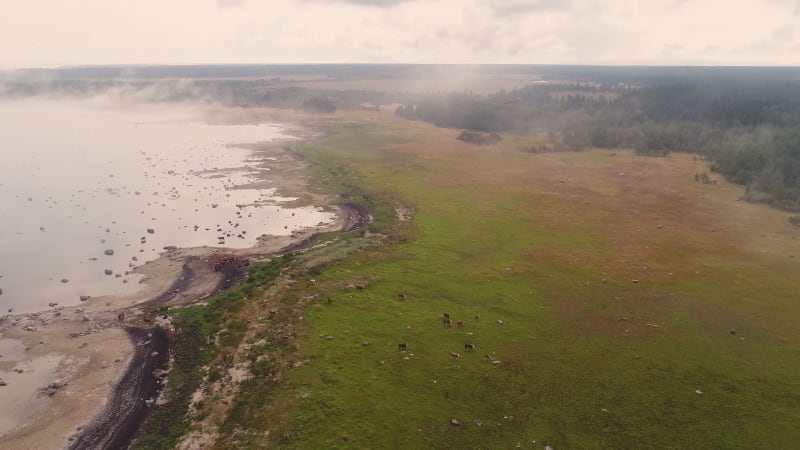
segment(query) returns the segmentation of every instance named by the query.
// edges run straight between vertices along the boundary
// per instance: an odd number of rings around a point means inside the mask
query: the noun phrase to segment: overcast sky
[[[800,65],[800,0],[398,0],[0,0],[0,68],[89,64],[125,64],[373,62],[422,63],[514,63],[770,65]]]

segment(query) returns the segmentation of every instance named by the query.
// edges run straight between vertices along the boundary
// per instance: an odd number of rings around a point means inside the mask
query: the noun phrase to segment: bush
[[[502,140],[502,137],[496,133],[492,132],[483,132],[467,130],[464,130],[458,137],[457,139],[467,143],[470,143],[478,145],[492,145],[496,144]]]

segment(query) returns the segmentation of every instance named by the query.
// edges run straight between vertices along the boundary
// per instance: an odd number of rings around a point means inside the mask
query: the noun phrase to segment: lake
[[[261,234],[289,234],[294,230],[333,220],[333,214],[314,207],[286,208],[272,190],[234,188],[258,180],[269,168],[270,160],[238,145],[290,138],[281,124],[267,123],[240,125],[218,124],[205,121],[202,107],[167,105],[139,105],[123,108],[92,101],[27,100],[0,102],[0,290],[0,313],[12,308],[15,313],[46,309],[50,303],[77,304],[81,295],[132,294],[140,287],[138,275],[126,274],[132,267],[158,257],[166,246],[189,247],[200,246],[251,247]]]

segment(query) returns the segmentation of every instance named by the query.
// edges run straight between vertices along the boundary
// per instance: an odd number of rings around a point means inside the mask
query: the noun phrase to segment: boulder
[[[105,275],[112,275],[113,273],[114,272],[110,269],[105,269],[104,271]]]
[[[104,253],[105,255],[110,256],[114,255],[114,250],[110,249],[108,249],[104,251]]]

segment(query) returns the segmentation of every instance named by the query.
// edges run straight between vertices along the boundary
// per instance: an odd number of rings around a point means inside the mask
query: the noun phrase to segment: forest
[[[489,132],[546,133],[549,141],[529,150],[534,151],[580,150],[586,148],[634,148],[640,155],[665,156],[672,152],[694,152],[712,161],[712,169],[733,182],[746,186],[745,199],[752,201],[763,202],[789,210],[800,210],[800,82],[739,78],[731,79],[685,79],[658,81],[648,85],[581,83],[558,83],[534,85],[486,96],[460,94],[431,98],[398,107],[395,114],[408,119],[428,121],[439,126]]]

